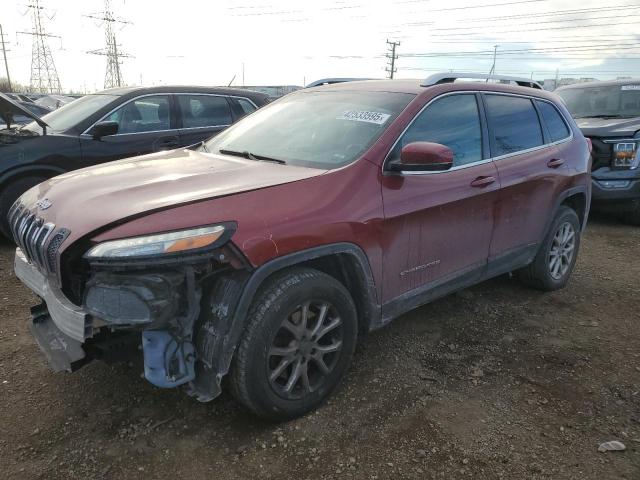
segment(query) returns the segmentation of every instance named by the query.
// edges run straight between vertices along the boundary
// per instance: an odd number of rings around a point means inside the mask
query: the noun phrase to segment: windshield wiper
[[[220,149],[219,152],[222,154],[236,156],[251,160],[266,161],[281,164],[287,164],[284,160],[274,158],[260,155],[257,155],[247,151],[236,151],[224,149]]]

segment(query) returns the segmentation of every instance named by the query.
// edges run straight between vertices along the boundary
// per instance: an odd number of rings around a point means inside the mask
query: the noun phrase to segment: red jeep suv
[[[350,363],[358,337],[431,300],[507,272],[515,272],[527,284],[546,291],[564,287],[575,264],[590,200],[589,145],[559,99],[528,80],[500,78],[500,82],[468,82],[449,72],[420,81],[401,80],[352,82],[301,90],[262,108],[199,147],[151,154],[66,173],[33,187],[14,204],[8,218],[16,243],[15,274],[43,300],[32,311],[31,331],[55,370],[73,370],[92,359],[114,361],[142,355],[146,380],[162,388],[181,386],[202,402],[216,398],[225,374],[235,397],[255,414],[276,419],[298,417],[319,405],[339,383]]]

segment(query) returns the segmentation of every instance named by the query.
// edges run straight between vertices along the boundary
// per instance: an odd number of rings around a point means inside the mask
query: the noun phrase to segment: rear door
[[[481,276],[487,260],[494,222],[494,208],[497,201],[499,184],[496,167],[489,157],[485,124],[478,95],[474,93],[456,93],[437,98],[420,113],[394,146],[385,164],[399,161],[401,147],[411,142],[422,141],[438,143],[448,146],[454,153],[454,165],[450,170],[438,172],[403,172],[399,174],[384,173],[382,191],[385,217],[384,224],[384,261],[383,299],[385,303],[392,301],[404,303],[408,296],[416,298],[426,291],[461,281],[471,284]]]
[[[566,177],[566,167],[558,145],[564,141],[561,137],[570,138],[570,130],[565,126],[565,134],[559,133],[552,140],[548,128],[539,120],[543,113],[550,117],[550,121],[557,122],[557,118],[551,116],[556,109],[549,102],[539,108],[539,101],[523,96],[487,93],[483,95],[490,135],[492,156],[497,167],[501,185],[500,200],[496,213],[496,225],[490,252],[490,263],[494,269],[508,269],[509,265],[521,263],[534,255],[543,237],[558,196]],[[555,131],[562,130],[562,125],[556,124]]]
[[[179,135],[176,125],[176,119],[173,111],[172,98],[171,94],[155,94],[141,96],[126,102],[104,117],[100,121],[112,121],[118,123],[118,134],[95,140],[91,135],[91,129],[80,137],[84,163],[89,165],[178,147]]]
[[[181,124],[180,133],[180,142],[181,146],[186,146],[194,144],[212,137],[233,123],[233,117],[230,104],[227,97],[218,95],[202,94],[180,94],[176,95]]]

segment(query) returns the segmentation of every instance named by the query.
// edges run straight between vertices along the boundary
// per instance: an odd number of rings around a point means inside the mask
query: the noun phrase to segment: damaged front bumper
[[[100,267],[92,269],[85,285],[81,306],[74,304],[57,285],[57,281],[44,275],[17,248],[15,260],[15,271],[18,278],[43,300],[43,304],[32,309],[31,331],[54,371],[72,371],[95,358],[106,360],[128,360],[126,351],[138,356],[142,350],[145,378],[157,387],[168,388],[187,385],[187,393],[202,401],[208,401],[220,394],[220,380],[227,373],[236,342],[231,341],[242,327],[233,321],[235,311],[246,281],[250,275],[248,270],[206,263],[200,264],[178,264],[168,267],[149,266],[123,270]]]

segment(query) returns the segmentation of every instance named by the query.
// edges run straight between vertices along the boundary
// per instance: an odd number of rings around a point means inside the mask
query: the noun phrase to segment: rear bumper
[[[52,285],[48,278],[44,275],[32,264],[27,261],[22,251],[18,248],[15,255],[14,268],[16,276],[28,287],[46,303],[49,316],[51,321],[59,331],[69,338],[81,343],[91,335],[90,317],[79,307],[68,300],[56,285]]]

